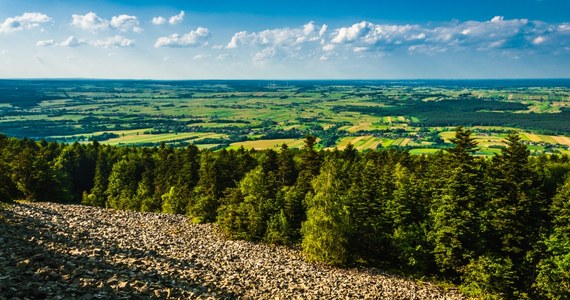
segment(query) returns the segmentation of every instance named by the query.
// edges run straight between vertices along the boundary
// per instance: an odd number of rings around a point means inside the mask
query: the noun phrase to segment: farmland
[[[350,144],[360,150],[396,147],[412,149],[412,153],[431,153],[448,146],[456,126],[462,125],[472,129],[479,144],[479,155],[493,155],[503,146],[503,138],[512,130],[519,130],[523,139],[534,153],[567,153],[570,146],[570,80],[464,81],[168,81],[47,80],[1,80],[0,85],[0,133],[10,136],[71,143],[75,142],[86,143],[95,140],[113,145],[157,146],[162,143],[175,146],[194,144],[202,148],[278,148],[283,143],[294,148],[302,147],[305,134],[313,134],[319,138],[318,147],[326,149],[343,148]]]

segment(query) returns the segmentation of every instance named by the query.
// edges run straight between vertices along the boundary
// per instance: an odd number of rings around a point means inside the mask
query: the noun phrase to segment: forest
[[[570,160],[566,154],[532,156],[516,131],[508,134],[499,153],[491,158],[475,155],[478,146],[470,130],[458,126],[451,141],[454,146],[431,155],[411,155],[406,149],[387,149],[358,151],[350,144],[342,150],[317,150],[317,137],[307,134],[302,148],[294,149],[283,145],[279,150],[225,149],[216,152],[191,145],[177,148],[164,144],[154,147],[119,147],[92,142],[87,144],[70,144],[14,138],[0,135],[0,201],[7,202],[19,199],[73,203],[116,209],[184,214],[195,223],[214,222],[229,238],[301,247],[307,260],[341,267],[354,266],[371,266],[417,278],[431,278],[456,285],[467,295],[491,299],[569,299],[570,294]]]

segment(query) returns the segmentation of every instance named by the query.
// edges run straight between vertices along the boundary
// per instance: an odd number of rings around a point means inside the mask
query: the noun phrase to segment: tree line
[[[339,266],[366,265],[401,271],[406,274],[435,277],[456,283],[468,295],[490,298],[568,299],[570,294],[570,163],[567,155],[533,157],[516,133],[509,134],[501,153],[491,158],[473,156],[478,147],[469,130],[458,127],[450,149],[428,156],[410,155],[407,151],[393,149],[359,152],[349,145],[345,150],[317,151],[315,136],[306,136],[304,149],[290,149],[284,144],[280,150],[201,150],[193,145],[181,148],[163,146],[151,148],[120,147],[98,144],[66,144],[10,138],[0,135],[0,200],[20,199],[75,203],[117,209],[185,214],[196,222],[215,222],[230,238],[287,245],[300,245],[307,259]]]

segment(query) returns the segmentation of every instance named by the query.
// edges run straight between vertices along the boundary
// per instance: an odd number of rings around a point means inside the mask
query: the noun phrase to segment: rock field
[[[341,269],[305,262],[299,250],[283,247],[228,240],[216,232],[214,225],[198,225],[190,223],[186,217],[177,215],[108,210],[84,206],[47,203],[17,203],[0,210],[0,299],[138,299],[160,298],[203,299],[464,299],[456,290],[444,290],[432,284],[416,282],[385,274],[375,269]]]

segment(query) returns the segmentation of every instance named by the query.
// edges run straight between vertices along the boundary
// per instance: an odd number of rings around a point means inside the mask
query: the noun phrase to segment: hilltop
[[[179,215],[109,210],[84,206],[47,203],[17,203],[0,212],[0,279],[0,293],[3,297],[36,298],[163,298],[280,299],[287,298],[324,299],[463,299],[456,290],[447,291],[428,283],[420,283],[385,274],[375,269],[341,269],[305,262],[299,251],[290,248],[226,240],[218,233],[214,225],[190,223],[186,217]]]

